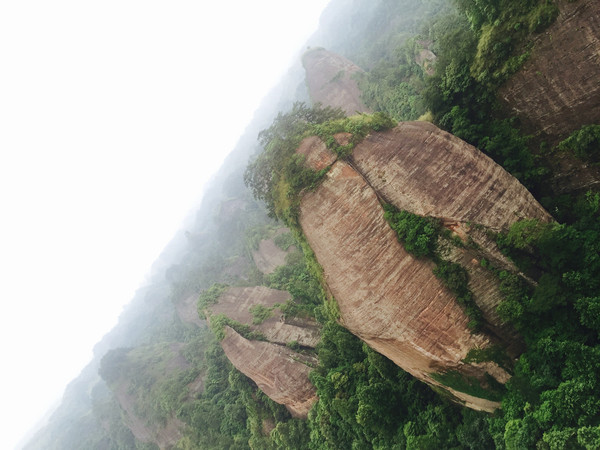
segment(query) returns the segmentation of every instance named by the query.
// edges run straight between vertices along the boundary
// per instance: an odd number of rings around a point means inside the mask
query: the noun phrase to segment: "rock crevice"
[[[444,386],[437,375],[453,371],[486,387],[490,375],[502,384],[510,377],[496,362],[468,363],[464,361],[470,350],[500,345],[513,357],[522,350],[522,342],[514,330],[501,323],[495,308],[502,300],[498,280],[479,263],[484,257],[499,267],[517,271],[513,264],[501,254],[490,236],[490,232],[505,231],[517,220],[528,217],[550,222],[551,217],[516,179],[472,146],[426,122],[407,122],[389,131],[373,133],[356,146],[348,162],[339,160],[334,162],[325,146],[313,137],[299,145],[310,168],[330,160],[331,167],[318,189],[304,193],[301,200],[299,221],[306,238],[324,271],[327,287],[339,305],[341,323],[370,346],[416,377],[430,384],[440,386],[471,408],[492,411],[500,405],[496,402]],[[438,218],[457,235],[474,244],[446,249],[445,257],[462,265],[470,275],[469,286],[487,322],[482,331],[474,334],[469,328],[469,319],[455,297],[433,273],[434,262],[408,254],[384,218],[381,199],[411,213]]]
[[[220,342],[228,358],[236,368],[253,380],[262,391],[275,402],[285,405],[293,416],[299,418],[306,418],[310,409],[317,399],[315,389],[307,378],[311,368],[296,359],[295,352],[285,347],[268,342],[258,341],[253,341],[246,339],[229,327],[226,327],[225,338]]]
[[[316,392],[307,376],[317,362],[314,355],[289,348],[290,344],[307,349],[314,349],[320,340],[320,328],[314,320],[305,318],[286,318],[281,312],[278,307],[292,298],[288,292],[272,289],[262,286],[252,287],[232,287],[223,292],[216,303],[208,308],[208,316],[221,314],[262,334],[267,341],[248,340],[227,325],[225,329],[225,338],[221,341],[221,345],[232,364],[241,372],[253,380],[262,391],[274,401],[284,405],[294,417],[305,418],[316,399]],[[257,313],[254,307],[260,307],[264,315],[261,320],[256,320]]]

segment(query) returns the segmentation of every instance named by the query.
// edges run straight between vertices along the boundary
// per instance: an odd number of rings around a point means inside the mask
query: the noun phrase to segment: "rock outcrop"
[[[226,327],[225,337],[221,344],[228,358],[237,369],[253,380],[262,391],[274,401],[284,405],[295,417],[306,418],[309,410],[317,399],[315,390],[308,378],[309,371],[316,365],[316,359],[311,353],[306,351],[315,347],[320,340],[319,325],[312,319],[286,318],[277,306],[292,298],[288,292],[271,289],[263,286],[241,288],[233,287],[228,289],[219,297],[218,302],[208,308],[209,316],[222,314],[264,336],[265,341],[251,340],[245,338],[230,327]],[[261,307],[263,312],[270,311],[260,320],[256,320],[256,312],[252,307]],[[303,352],[294,350],[287,346],[303,348]]]
[[[551,139],[564,138],[568,134],[586,124],[600,123],[600,83],[597,78],[600,71],[600,3],[596,0],[579,0],[573,3],[563,0],[558,2],[560,13],[554,24],[542,33],[534,37],[531,55],[520,71],[513,76],[500,90],[500,96],[511,110],[521,118],[525,126],[532,132],[540,132]]]
[[[495,267],[516,272],[516,268],[499,250],[489,233],[506,232],[513,223],[521,219],[534,218],[544,222],[552,221],[551,217],[525,188],[512,176],[487,156],[469,144],[427,122],[405,122],[384,133],[373,133],[357,146],[353,153],[352,160],[357,169],[381,197],[398,208],[418,215],[433,217],[441,220],[443,225],[467,242],[472,240],[476,245],[469,248],[447,248],[447,258],[462,265],[470,275],[469,287],[492,330],[513,355],[519,352],[520,346],[513,331],[502,324],[496,312],[496,308],[502,299],[496,277],[479,265],[483,257]]]
[[[478,263],[484,256],[499,267],[515,268],[500,253],[485,232],[505,230],[519,218],[537,218],[546,222],[552,218],[522,185],[489,158],[470,145],[426,122],[409,122],[386,132],[373,133],[355,148],[350,162],[334,161],[324,181],[316,190],[304,194],[300,207],[300,225],[324,272],[326,283],[339,306],[341,323],[372,347],[418,378],[430,384],[441,386],[439,374],[456,372],[468,379],[476,379],[485,387],[490,375],[502,384],[510,377],[497,363],[464,363],[469,350],[500,344],[514,356],[519,352],[520,341],[515,332],[502,325],[494,310],[501,299],[496,279]],[[471,276],[470,287],[488,323],[481,333],[472,333],[468,326],[469,319],[452,294],[433,273],[433,262],[407,254],[384,218],[380,199],[412,213],[440,218],[447,227],[466,240],[470,237],[479,245],[449,250],[449,258],[465,266]],[[313,168],[332,159],[331,153],[313,137],[304,141],[298,150],[306,154],[308,164]],[[495,402],[444,386],[454,396],[471,408],[491,411],[500,406]]]
[[[353,115],[359,112],[371,112],[360,99],[360,91],[354,75],[363,71],[351,61],[341,56],[321,48],[310,49],[305,53],[302,60],[306,73],[306,81],[308,85],[310,96],[313,103],[319,102],[326,106],[339,107],[348,115]]]
[[[595,0],[580,0],[574,1],[561,0],[557,2],[560,12],[558,18],[546,31],[533,37],[533,48],[530,56],[521,70],[511,77],[500,89],[499,96],[509,110],[520,118],[525,130],[552,145],[557,144],[571,133],[585,125],[600,123],[600,83],[597,76],[600,71],[600,3]],[[600,167],[584,162],[567,152],[561,152],[545,159],[552,169],[552,175],[548,186],[556,195],[585,192],[600,189]]]
[[[317,399],[315,390],[308,378],[311,367],[299,360],[296,352],[284,346],[262,341],[253,341],[246,339],[229,327],[226,327],[226,334],[221,344],[228,358],[237,369],[253,380],[262,391],[275,402],[285,405],[292,415],[299,418],[306,418],[310,409]]]
[[[264,335],[269,342],[285,345],[295,341],[302,347],[315,348],[320,338],[319,328],[316,322],[312,320],[295,318],[287,320],[277,306],[285,304],[291,297],[288,292],[269,288],[262,286],[253,287],[233,287],[226,290],[220,297],[217,303],[210,307],[210,314],[222,314],[242,324],[250,326],[253,331],[257,331]],[[254,316],[251,309],[256,306],[272,309],[270,316],[258,323],[254,323]]]
[[[267,239],[263,239],[259,243],[258,249],[252,253],[252,257],[257,268],[264,274],[270,274],[274,272],[277,267],[285,265],[286,256],[296,248],[293,246],[286,251],[283,250],[276,245],[274,239],[277,236],[290,231],[286,228],[280,228],[274,232],[273,236]]]
[[[302,155],[305,159],[304,161],[305,165],[316,171],[322,170],[331,165],[337,158],[335,154],[327,148],[325,143],[317,136],[311,136],[303,139],[295,153]]]
[[[432,76],[435,72],[435,68],[434,64],[437,59],[437,57],[430,49],[432,41],[418,40],[416,42],[421,48],[415,56],[415,61],[418,65],[422,67],[427,75]]]
[[[482,225],[493,231],[507,230],[510,225],[519,219],[532,218],[548,221],[552,218],[525,188],[511,175],[482,152],[458,138],[428,122],[415,121],[402,123],[387,132],[372,133],[353,150],[352,159],[355,166],[365,177],[373,188],[389,202],[399,208],[423,216],[431,216],[463,225],[469,223]]]

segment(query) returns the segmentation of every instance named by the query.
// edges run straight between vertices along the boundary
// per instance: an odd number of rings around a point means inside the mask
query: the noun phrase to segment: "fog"
[[[0,8],[0,57],[4,63],[0,76],[0,194],[3,211],[0,233],[3,306],[1,336],[5,370],[2,375],[3,423],[10,425],[2,437],[2,448],[11,448],[44,413],[91,358],[93,345],[116,323],[118,315],[150,271],[151,264],[178,229],[189,210],[198,203],[204,185],[237,142],[262,98],[283,74],[314,29],[325,0],[282,2],[275,1],[202,3],[187,1],[174,3],[130,1],[91,3],[59,0],[55,2],[4,2]]]

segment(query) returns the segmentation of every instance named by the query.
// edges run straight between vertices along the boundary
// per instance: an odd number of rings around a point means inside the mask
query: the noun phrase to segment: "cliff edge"
[[[502,297],[493,276],[480,267],[481,258],[486,257],[501,267],[517,271],[491,241],[487,232],[505,230],[518,219],[532,217],[546,222],[552,218],[519,182],[489,158],[470,145],[426,122],[409,122],[385,132],[374,132],[357,145],[348,162],[336,160],[318,188],[303,195],[300,206],[300,225],[324,272],[327,285],[339,307],[341,323],[370,346],[416,377],[432,385],[442,387],[462,403],[474,409],[492,411],[499,406],[494,395],[487,395],[486,390],[496,383],[504,384],[511,376],[495,362],[465,362],[470,351],[500,345],[510,356],[516,356],[522,347],[521,341],[514,331],[502,324],[495,311]],[[433,273],[434,262],[413,256],[406,251],[384,218],[381,200],[418,215],[438,218],[457,235],[467,241],[471,238],[477,245],[454,248],[450,258],[467,268],[476,303],[482,310],[487,325],[475,334],[469,327],[469,318],[452,293]],[[314,169],[336,158],[315,136],[304,140],[298,149]],[[458,377],[481,388],[477,394],[445,382],[446,377]]]
[[[311,407],[317,399],[315,389],[309,381],[308,374],[316,364],[316,360],[311,351],[319,343],[320,333],[318,324],[310,319],[294,318],[289,320],[278,308],[291,298],[289,292],[272,289],[262,286],[252,287],[232,287],[223,292],[216,303],[208,308],[209,317],[223,315],[232,321],[248,328],[263,340],[246,338],[229,326],[225,326],[225,335],[221,345],[227,357],[236,368],[254,381],[261,390],[274,401],[284,405],[294,417],[306,418]]]

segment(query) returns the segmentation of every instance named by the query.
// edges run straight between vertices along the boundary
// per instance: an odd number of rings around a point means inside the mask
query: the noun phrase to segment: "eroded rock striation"
[[[353,153],[352,160],[355,166],[381,197],[398,208],[423,216],[435,217],[466,242],[471,241],[477,245],[469,248],[447,248],[447,258],[460,264],[468,271],[470,278],[469,286],[492,331],[500,338],[512,354],[518,353],[520,347],[513,332],[502,324],[495,309],[503,298],[500,292],[497,278],[479,265],[483,257],[495,267],[516,272],[516,268],[498,249],[491,233],[506,232],[512,224],[521,219],[534,218],[544,222],[552,221],[552,217],[518,181],[481,151],[430,123],[417,121],[401,123],[393,129],[382,133],[373,133],[357,146]]]
[[[315,321],[310,319],[286,318],[277,306],[285,304],[291,297],[287,291],[276,290],[261,286],[252,287],[230,287],[220,297],[217,303],[210,307],[211,314],[222,314],[263,334],[269,342],[285,345],[295,341],[302,347],[315,348],[320,338],[319,327]],[[252,311],[255,306],[271,309],[269,316],[258,323]]]
[[[284,405],[296,417],[306,418],[309,410],[316,400],[316,392],[308,378],[308,373],[316,364],[316,358],[308,352],[298,352],[289,347],[298,347],[307,350],[315,347],[320,340],[319,325],[312,319],[286,318],[278,306],[292,298],[288,292],[272,289],[262,286],[228,288],[220,297],[215,305],[211,305],[208,310],[210,316],[222,314],[264,336],[265,341],[251,340],[245,338],[230,327],[226,327],[225,337],[221,344],[228,358],[237,369],[253,380],[262,391],[274,401]],[[257,306],[264,314],[258,321]]]
[[[541,34],[534,36],[531,54],[521,70],[511,77],[499,91],[499,96],[510,111],[519,116],[526,130],[553,145],[566,138],[569,134],[585,125],[600,123],[600,83],[597,76],[600,71],[600,2],[593,0],[582,0],[574,1],[562,0],[557,2],[560,12],[555,22]],[[554,154],[546,161],[552,168],[552,176],[548,186],[557,194],[585,192],[591,189],[598,190],[600,183],[600,168],[584,162],[567,152]]]
[[[554,23],[546,31],[534,37],[532,53],[521,70],[510,79],[500,90],[500,96],[513,112],[517,114],[531,131],[540,131],[551,138],[564,137],[583,125],[600,122],[600,84],[597,77],[600,72],[600,3],[596,0],[581,0],[570,2],[563,0],[558,3],[560,14]]]
[[[456,372],[467,379],[476,379],[484,388],[490,376],[503,384],[510,376],[494,362],[476,363],[463,362],[470,350],[500,345],[514,356],[519,352],[520,338],[501,323],[494,310],[502,298],[496,278],[479,264],[483,256],[499,266],[515,270],[492,243],[485,231],[504,231],[519,218],[535,218],[547,222],[552,218],[520,183],[489,158],[470,145],[426,122],[408,122],[386,132],[373,133],[355,148],[349,162],[335,161],[323,182],[316,190],[304,194],[300,207],[300,224],[307,239],[324,271],[326,282],[339,307],[342,324],[372,347],[418,378],[434,385],[442,386],[437,375]],[[470,274],[469,285],[488,323],[481,333],[472,333],[468,326],[469,319],[452,294],[433,273],[433,262],[407,254],[383,217],[382,200],[415,214],[437,218],[464,240],[473,239],[478,245],[448,249],[446,257],[464,266]],[[496,402],[459,391],[446,384],[445,389],[470,408],[491,411],[500,406]],[[305,141],[299,147],[324,154],[307,156],[307,162],[312,168],[331,157],[323,146],[312,139],[309,146]]]
[[[299,361],[296,352],[283,346],[264,341],[253,341],[246,339],[229,327],[226,327],[226,334],[221,344],[228,358],[237,369],[253,380],[264,393],[276,402],[285,405],[292,415],[299,418],[306,418],[310,409],[317,399],[315,390],[308,378],[311,367]]]
[[[360,99],[360,91],[354,75],[363,71],[351,61],[341,56],[321,48],[310,49],[305,53],[302,60],[306,73],[306,80],[313,103],[319,102],[326,106],[339,107],[348,115],[353,115],[359,112],[371,112]]]
[[[428,122],[415,121],[402,123],[389,131],[371,134],[353,150],[352,162],[378,193],[397,207],[424,216],[430,216],[461,224],[480,224],[493,231],[506,230],[515,221],[525,218],[538,218],[547,222],[551,217],[525,188],[511,175],[482,152],[458,138]]]

